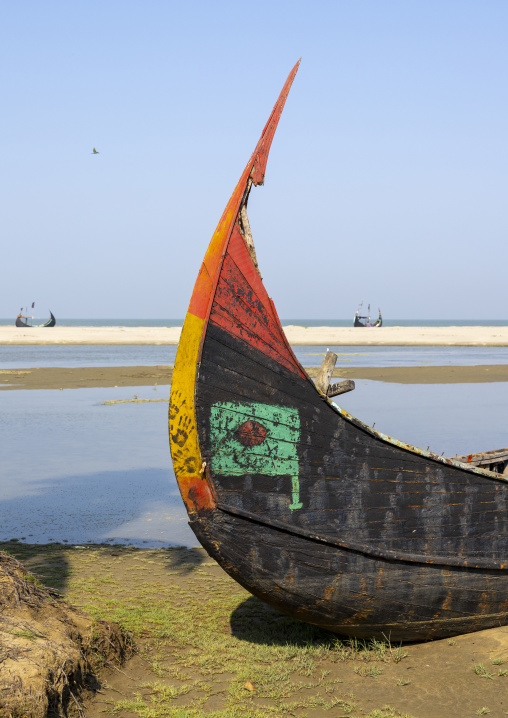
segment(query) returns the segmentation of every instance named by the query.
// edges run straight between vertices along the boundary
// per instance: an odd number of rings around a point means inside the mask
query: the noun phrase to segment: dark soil
[[[120,664],[131,654],[130,641],[117,624],[103,620],[94,620],[80,610],[70,605],[55,591],[44,586],[13,556],[0,551],[0,717],[5,718],[37,718],[66,715],[69,709],[79,712],[84,698],[97,690],[101,684],[96,673],[107,663]]]

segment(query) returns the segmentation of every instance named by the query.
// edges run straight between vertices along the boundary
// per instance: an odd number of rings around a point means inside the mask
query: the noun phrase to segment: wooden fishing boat
[[[329,372],[315,384],[295,358],[258,271],[246,209],[251,186],[262,184],[270,145],[297,67],[290,74],[253,153],[223,213],[199,271],[182,332],[173,374],[169,416],[170,443],[175,473],[194,533],[208,552],[238,582],[256,596],[291,616],[341,634],[361,637],[384,636],[396,641],[444,637],[508,623],[508,482],[500,474],[440,456],[393,439],[363,423],[330,401]]]
[[[28,312],[25,316],[20,312],[16,318],[15,326],[20,327],[34,327],[33,322],[33,316],[28,315]],[[50,318],[44,323],[40,325],[34,325],[37,327],[54,327],[56,323],[56,320],[52,312],[50,310]],[[32,307],[33,310],[33,304]]]
[[[368,311],[367,315],[362,315],[363,301],[355,314],[353,326],[356,327],[382,327],[382,318],[381,311],[382,310],[378,309],[378,319],[371,323],[370,310],[370,303],[368,306]]]

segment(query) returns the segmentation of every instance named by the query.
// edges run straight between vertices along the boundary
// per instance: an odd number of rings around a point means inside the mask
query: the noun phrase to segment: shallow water
[[[296,345],[292,347],[301,364],[306,367],[320,365],[328,348],[338,354],[337,369],[341,366],[369,367],[402,366],[503,364],[508,363],[508,347],[380,347],[306,346]],[[130,366],[173,365],[175,360],[177,345],[158,346],[152,345],[40,345],[8,346],[2,345],[0,349],[0,369],[14,369],[35,367]]]
[[[55,541],[77,544],[111,541],[142,546],[177,545],[196,545],[172,470],[167,435],[167,403],[100,405],[104,399],[131,398],[136,393],[145,398],[169,397],[169,387],[157,387],[157,394],[150,387],[122,389],[87,389],[56,391],[27,391],[5,392],[1,396],[0,433],[2,440],[2,480],[0,488],[0,541],[14,538],[36,543]]]
[[[301,364],[306,367],[320,365],[328,348],[338,355],[336,367],[379,367],[402,366],[443,366],[447,365],[468,366],[487,364],[508,364],[508,347],[435,347],[365,346],[352,347],[331,346],[292,346],[293,350]]]
[[[2,480],[0,486],[0,542],[14,538],[33,543],[56,541],[76,544],[106,542],[126,543],[143,547],[177,545],[196,546],[197,542],[187,523],[187,515],[180,497],[171,464],[167,432],[167,403],[100,405],[103,400],[132,398],[136,393],[141,398],[168,398],[169,386],[128,388],[24,391],[3,392],[1,396],[0,433],[2,448]],[[337,398],[337,403],[363,421],[396,438],[449,456],[499,448],[508,446],[508,384],[403,385],[357,380],[355,391]]]
[[[173,365],[175,360],[177,345],[158,346],[154,345],[18,345],[7,346],[0,346],[0,368],[9,369],[40,367],[70,367],[138,366]]]
[[[415,446],[448,456],[462,455],[508,447],[508,383],[417,385],[394,384],[375,381],[355,380],[355,391],[336,398],[335,403],[381,432]]]

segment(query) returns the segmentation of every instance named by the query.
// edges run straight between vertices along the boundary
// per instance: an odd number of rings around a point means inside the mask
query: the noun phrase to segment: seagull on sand
[[[95,148],[94,146],[93,151],[91,154],[99,154],[99,153]]]

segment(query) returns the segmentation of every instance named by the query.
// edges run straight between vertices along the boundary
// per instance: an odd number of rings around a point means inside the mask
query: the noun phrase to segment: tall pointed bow
[[[300,59],[290,73],[276,103],[268,121],[267,122],[257,146],[251,158],[252,166],[250,176],[254,185],[263,184],[268,156],[273,138],[283,109],[294,79],[299,67]]]
[[[206,477],[206,465],[202,460],[196,424],[195,395],[200,353],[209,322],[219,325],[234,335],[243,335],[245,339],[252,338],[253,331],[246,319],[254,320],[256,340],[268,352],[280,358],[284,365],[291,365],[296,372],[304,375],[286,342],[274,308],[264,289],[244,240],[245,228],[239,220],[240,208],[246,203],[251,184],[263,184],[269,151],[286,99],[299,66],[299,60],[290,73],[262,133],[257,145],[224,211],[210,243],[198,275],[183,328],[173,373],[169,417],[169,439],[175,473],[184,502],[191,515],[211,509],[215,504],[211,486]],[[242,301],[232,300],[232,292],[243,291]]]

